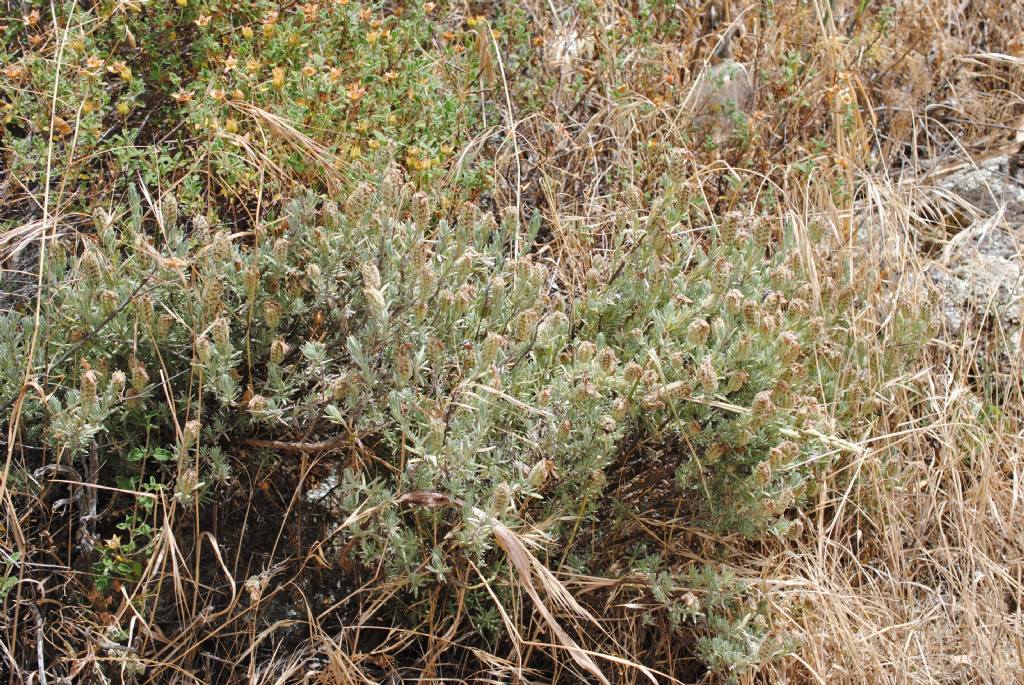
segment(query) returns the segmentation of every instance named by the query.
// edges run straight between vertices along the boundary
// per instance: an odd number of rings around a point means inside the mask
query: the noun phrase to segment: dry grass
[[[754,582],[759,596],[773,607],[774,631],[792,639],[792,653],[744,677],[744,682],[925,684],[977,682],[1007,684],[1024,681],[1024,404],[1018,359],[1001,388],[979,379],[980,337],[946,340],[940,327],[912,370],[893,377],[881,374],[869,379],[870,396],[880,409],[872,421],[843,436],[854,445],[824,479],[819,501],[801,514],[803,534],[791,540],[752,543],[691,528],[682,520],[637,516],[634,533],[657,544],[676,569],[707,562]],[[629,683],[713,679],[694,663],[691,637],[662,621],[641,577],[580,577],[532,557],[529,541],[504,530],[500,541],[519,574],[520,600],[501,609],[509,640],[495,648],[475,642],[463,616],[434,615],[415,630],[395,628],[385,601],[399,589],[370,579],[345,598],[341,622],[329,610],[314,614],[306,600],[328,562],[319,543],[303,557],[267,568],[199,527],[199,511],[161,498],[156,507],[165,532],[140,580],[113,597],[92,597],[89,611],[65,604],[60,594],[77,592],[80,569],[68,568],[56,554],[47,568],[64,579],[53,590],[26,578],[11,589],[0,647],[11,682],[47,682],[44,651],[77,663],[71,680],[101,682],[99,665],[118,661],[124,682],[196,682],[228,661],[244,664],[248,683],[436,682],[454,675],[472,682],[577,682],[580,667],[599,681]],[[825,2],[777,3],[778,21],[762,25],[756,3],[724,3],[725,21],[748,22],[736,58],[775,74],[786,50],[801,44],[816,75],[801,86],[813,101],[764,112],[755,104],[755,145],[741,152],[693,150],[688,180],[720,215],[771,189],[779,199],[778,213],[804,232],[821,223],[831,235],[829,252],[806,242],[805,258],[823,277],[845,265],[872,281],[875,297],[859,303],[855,332],[882,350],[890,339],[889,303],[893,297],[928,304],[918,209],[934,170],[954,159],[1005,146],[1021,123],[1024,64],[1012,40],[1024,24],[1015,3],[979,2],[964,16],[959,2],[895,2],[894,24],[903,39],[880,39],[881,66],[861,72]],[[648,108],[665,73],[692,87],[704,63],[709,36],[701,28],[710,3],[685,3],[693,35],[656,37],[642,46],[613,44],[592,26],[613,26],[633,8],[599,2],[597,20],[585,27],[571,9],[529,2],[529,11],[549,22],[553,41],[579,29],[576,39],[616,54],[618,70],[578,64],[600,87],[575,100],[560,89],[546,106],[521,117],[514,110],[504,64],[492,64],[495,96],[507,105],[497,145],[471,144],[458,162],[490,154],[496,163],[496,205],[522,205],[540,210],[551,230],[537,254],[569,292],[579,285],[630,207],[623,187],[609,180],[614,172],[654,165],[656,142],[679,141],[687,121],[677,108]],[[13,419],[4,474],[4,555],[22,549],[38,532],[37,511],[14,511],[8,473],[19,455]],[[271,136],[279,136],[321,166],[327,185],[342,184],[331,153],[283,119],[239,104]],[[58,224],[37,221],[0,235],[4,259]],[[174,616],[138,610],[138,599],[169,587],[176,600]],[[254,499],[266,473],[242,485],[243,527],[255,524]],[[114,648],[102,625],[131,625],[135,652]],[[311,637],[283,652],[272,638],[300,623]],[[37,663],[13,663],[17,643],[36,642]],[[269,175],[275,166],[250,140],[244,152]],[[486,588],[490,580],[473,568],[458,570],[462,582]],[[925,77],[920,59],[931,50],[949,53]],[[285,526],[296,503],[292,492],[277,492]],[[288,593],[289,614],[266,616],[278,593]],[[794,163],[817,161],[822,171],[808,178],[792,171]],[[301,453],[298,470],[302,480],[316,467],[316,455]],[[835,191],[837,178],[862,191],[842,198]],[[827,138],[824,152],[809,152],[811,134]],[[177,532],[185,520],[197,524],[188,542]],[[728,191],[727,176],[746,179],[743,190]],[[863,3],[834,3],[846,18]],[[841,123],[848,103],[857,104],[852,122]],[[405,661],[413,644],[422,652],[413,666]],[[63,631],[86,650],[52,637]],[[338,523],[334,535],[370,511]],[[611,97],[610,90],[625,82],[627,95]],[[441,606],[440,596],[429,596],[424,605]]]

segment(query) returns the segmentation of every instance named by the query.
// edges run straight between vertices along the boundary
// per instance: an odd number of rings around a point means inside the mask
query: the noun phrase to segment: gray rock
[[[738,114],[749,115],[754,102],[754,88],[753,79],[747,66],[732,59],[727,59],[719,63],[705,68],[698,76],[692,91],[686,102],[686,106],[692,114],[694,124],[699,128],[708,127],[727,132],[735,128],[734,115]]]
[[[1014,228],[1021,228],[1024,224],[1024,175],[1018,155],[994,157],[979,164],[958,170],[942,179],[937,186],[941,196],[957,209],[962,217],[965,213],[968,219],[986,218],[1002,213],[1007,223]],[[968,224],[969,220],[960,223]]]
[[[979,359],[989,371],[1004,375],[1019,367],[1022,337],[1024,333],[1024,200],[1024,190],[1008,173],[1008,159],[1002,158],[989,161],[981,167],[957,172],[944,179],[940,185],[947,197],[965,201],[964,209],[974,221],[948,241],[937,258],[926,269],[926,273],[939,292],[939,303],[944,325],[943,335],[952,342],[977,339]],[[993,360],[997,368],[990,368]]]

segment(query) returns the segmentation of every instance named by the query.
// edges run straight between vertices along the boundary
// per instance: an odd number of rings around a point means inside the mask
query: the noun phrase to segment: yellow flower
[[[272,71],[272,85],[275,90],[281,90],[285,84],[285,73],[283,67],[274,67]]]
[[[254,35],[252,28],[248,26],[244,26],[241,31],[243,37],[247,40],[251,40]]]
[[[380,36],[380,32],[375,30],[371,30],[373,31],[368,32],[366,37],[368,44],[375,44]]]
[[[423,10],[426,15],[432,13],[436,6],[436,3],[432,2],[427,2],[423,4]]]
[[[201,15],[193,22],[199,27],[206,27],[210,22],[213,16],[209,15]]]
[[[27,73],[24,66],[12,64],[5,67],[0,71],[5,77],[13,81],[20,81]]]
[[[182,104],[191,101],[193,97],[191,93],[183,89],[178,91],[171,96],[177,103]]]
[[[229,117],[225,123],[224,129],[227,133],[232,134],[237,134],[239,129],[237,121],[233,118]]]
[[[106,548],[113,550],[120,549],[122,544],[121,537],[120,535],[113,535],[105,541]]]
[[[225,59],[225,66],[224,64],[225,71],[230,71],[236,68],[237,64],[237,60],[234,56],[230,56]]]
[[[380,148],[380,143],[377,139],[372,139],[367,142],[367,146],[372,150],[376,150]]]
[[[130,112],[130,106],[126,101],[122,101],[117,104],[117,110],[120,115],[125,116]]]
[[[360,157],[362,153],[360,146],[354,144],[349,147],[349,158],[356,159]]]
[[[130,81],[132,77],[132,72],[125,62],[118,60],[107,66],[107,71],[112,74],[118,74],[123,80]]]
[[[254,73],[258,72],[261,66],[260,61],[253,58],[249,58],[246,63],[246,68],[250,73]]]
[[[350,101],[356,102],[362,98],[366,93],[366,88],[357,82],[354,82],[347,87],[347,95]]]
[[[188,0],[176,0],[177,7],[178,6],[183,8],[188,6]]]

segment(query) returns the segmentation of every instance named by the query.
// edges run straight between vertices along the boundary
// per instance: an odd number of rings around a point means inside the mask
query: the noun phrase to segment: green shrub
[[[326,440],[337,451],[372,445],[374,459],[359,459],[342,473],[340,500],[345,513],[374,509],[347,531],[358,561],[383,567],[412,591],[445,580],[446,568],[467,557],[481,570],[505,563],[491,549],[493,520],[523,532],[542,526],[551,549],[573,542],[581,520],[611,520],[606,470],[630,440],[677,462],[674,481],[660,484],[699,523],[749,534],[782,533],[842,441],[835,437],[821,403],[840,388],[831,333],[835,323],[814,315],[790,235],[770,217],[727,217],[706,244],[678,229],[700,211],[668,180],[650,215],[624,213],[577,290],[569,290],[556,271],[530,254],[538,222],[523,226],[512,208],[495,216],[465,202],[451,219],[437,217],[438,198],[414,188],[393,165],[374,184],[360,183],[339,206],[311,195],[290,202],[279,218],[240,235],[180,216],[174,199],[166,195],[147,216],[137,196],[121,217],[96,212],[96,241],[85,239],[73,255],[56,242],[46,266],[47,283],[63,284],[43,300],[43,326],[33,372],[48,396],[45,405],[31,399],[25,404],[24,440],[45,443],[66,462],[82,455],[95,438],[106,442],[123,478],[163,484],[184,504],[209,502],[231,473],[225,457],[256,440]],[[18,386],[32,317],[13,311],[2,320],[2,390],[11,395]],[[457,496],[462,511],[404,510],[396,498],[418,490]]]
[[[36,3],[23,19],[3,24],[5,53],[0,59],[0,129],[10,171],[21,187],[39,193],[48,181],[59,201],[89,212],[96,193],[124,190],[141,176],[148,186],[174,187],[181,206],[204,212],[249,206],[260,193],[271,198],[293,186],[325,187],[324,159],[334,167],[328,174],[359,176],[363,163],[382,148],[414,174],[431,179],[477,130],[480,117],[494,116],[486,98],[471,96],[473,81],[485,66],[490,27],[485,22],[459,23],[445,3],[403,3],[388,7],[347,3],[309,3],[285,8],[262,0],[228,3],[217,0],[182,0],[176,3],[110,3],[57,5],[55,18],[48,3]],[[323,155],[313,161],[284,127],[315,140]]]

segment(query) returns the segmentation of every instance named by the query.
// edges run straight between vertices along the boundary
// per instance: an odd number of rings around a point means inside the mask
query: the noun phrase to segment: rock
[[[742,63],[732,59],[726,59],[717,64],[705,67],[698,76],[687,103],[695,125],[699,128],[709,127],[726,133],[736,127],[735,115],[750,115],[754,100],[754,83],[748,67]]]
[[[944,326],[943,336],[954,344],[968,340],[977,350],[980,368],[1004,377],[1019,370],[1024,339],[1024,232],[1024,184],[1016,178],[1021,169],[1020,160],[1005,155],[953,173],[936,184],[943,202],[955,205],[957,223],[966,226],[944,244],[939,255],[926,269],[927,276],[938,289],[940,310]]]
[[[1012,244],[1012,236],[998,229],[993,229],[990,223],[968,229],[971,234],[952,247],[944,258],[929,266],[927,271],[933,282],[942,288],[943,311],[950,333],[958,337],[962,334],[965,322],[974,315],[990,318],[1003,325],[1019,326],[1021,317],[1022,268]]]
[[[1024,335],[1024,262],[1020,242],[1021,237],[1000,224],[996,219],[990,219],[973,225],[956,236],[944,249],[941,258],[927,267],[926,273],[940,291],[939,303],[944,325],[944,337],[954,343],[977,337],[980,343],[977,347],[981,359],[996,360],[996,367],[988,370],[1008,375],[1019,364],[1022,339]]]
[[[1024,226],[1024,159],[1024,147],[1017,154],[992,158],[977,165],[961,169],[943,178],[938,184],[938,188],[944,199],[960,207],[954,207],[954,211],[960,215],[960,223],[966,225],[979,216],[988,217],[1004,212],[1004,218],[1009,225],[1016,228]]]

